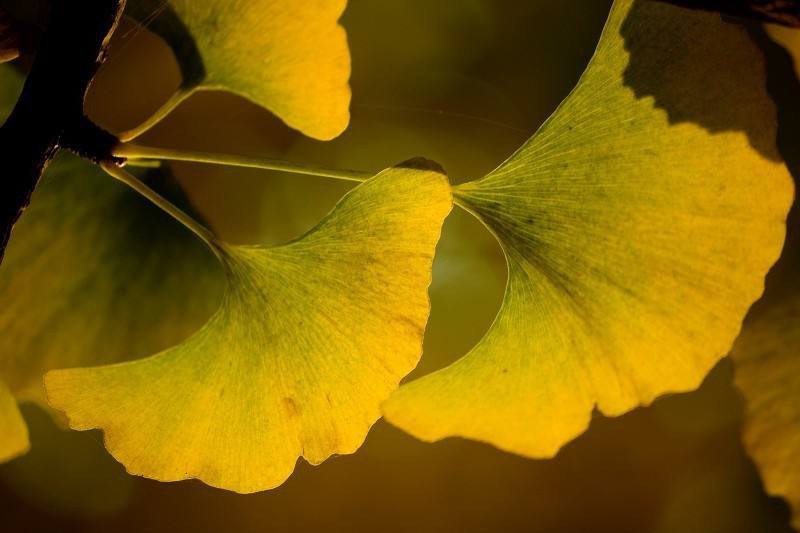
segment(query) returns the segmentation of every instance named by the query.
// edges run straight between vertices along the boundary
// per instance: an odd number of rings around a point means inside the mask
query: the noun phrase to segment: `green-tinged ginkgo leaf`
[[[732,352],[735,368],[735,383],[746,399],[744,438],[746,448],[758,466],[766,488],[770,493],[786,498],[794,510],[794,528],[800,528],[800,326],[800,291],[795,283],[789,290],[784,283],[775,298],[765,302],[764,311],[747,322]]]
[[[199,328],[218,306],[223,286],[222,272],[212,254],[167,215],[95,167],[65,154],[51,163],[32,197],[31,205],[16,224],[0,272],[0,379],[18,401],[31,401],[46,406],[42,384],[43,374],[50,369],[121,361],[145,356],[182,340]],[[9,66],[0,67],[0,122],[10,110],[22,86],[22,77]],[[161,171],[150,171],[162,181],[154,186],[165,186]],[[171,198],[180,202],[179,190]]]
[[[709,370],[729,350],[749,306],[762,293],[764,276],[779,254],[785,233],[785,218],[792,199],[791,178],[775,153],[775,110],[764,89],[764,62],[743,28],[722,22],[719,17],[658,3],[617,0],[596,53],[575,90],[540,130],[511,158],[485,178],[456,188],[455,200],[479,217],[500,241],[506,253],[509,275],[504,302],[489,332],[469,354],[448,367],[401,387],[384,406],[388,420],[425,441],[459,435],[486,442],[530,457],[548,457],[587,427],[593,409],[616,416],[668,392],[695,389]],[[704,81],[696,101],[684,81]],[[718,63],[721,78],[699,57]]]
[[[26,452],[29,447],[28,431],[17,404],[16,400],[3,382],[0,380],[0,462],[8,460]]]
[[[434,252],[441,225],[453,202],[445,175],[413,164],[386,170],[349,193],[329,216],[303,238],[275,248],[219,245],[229,284],[220,309],[198,333],[182,344],[146,359],[104,367],[55,371],[45,377],[50,405],[65,411],[74,429],[103,428],[108,449],[130,472],[161,480],[197,478],[211,485],[242,492],[264,490],[281,484],[291,473],[299,456],[316,465],[332,455],[354,453],[379,415],[379,406],[417,363],[429,310],[428,289]]]
[[[350,90],[349,86],[350,60],[345,31],[338,23],[347,0],[317,0],[302,2],[291,0],[130,0],[126,12],[164,38],[175,54],[183,79],[181,87],[171,101],[136,132],[153,125],[179,102],[199,89],[221,89],[236,93],[274,112],[290,126],[318,139],[331,139],[341,133],[349,122]]]
[[[42,385],[43,374],[51,369],[110,363],[145,356],[185,339],[205,322],[219,303],[224,282],[221,271],[212,254],[167,215],[95,167],[65,153],[49,166],[32,198],[31,204],[15,227],[0,272],[0,377],[20,401],[32,401],[46,406]]]

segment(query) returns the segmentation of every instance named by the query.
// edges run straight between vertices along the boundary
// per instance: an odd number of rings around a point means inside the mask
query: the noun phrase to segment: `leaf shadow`
[[[780,154],[775,150],[773,106],[764,90],[764,72],[762,52],[749,34],[756,25],[749,22],[723,20],[716,14],[693,12],[694,16],[681,16],[689,11],[663,3],[646,0],[636,0],[621,28],[621,34],[630,57],[624,76],[624,84],[633,90],[637,98],[653,97],[655,106],[665,111],[671,124],[690,123],[699,125],[712,133],[738,131],[746,134],[751,145],[770,160],[780,160]]]
[[[778,149],[793,177],[796,190],[800,185],[800,98],[800,80],[794,66],[793,59],[789,52],[771,38],[762,26],[756,26],[750,29],[750,36],[763,53],[767,61],[767,90],[778,107]],[[800,266],[800,209],[796,201],[788,214],[786,240],[781,258],[767,277],[765,295],[754,307],[750,314],[756,314],[764,307],[771,305],[777,300],[786,298],[787,294],[795,294],[800,282],[800,278],[797,274]],[[791,286],[795,291],[786,291]]]

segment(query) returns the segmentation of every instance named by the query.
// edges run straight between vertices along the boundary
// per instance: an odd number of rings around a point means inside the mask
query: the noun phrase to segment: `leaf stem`
[[[123,142],[128,142],[144,134],[161,121],[179,105],[191,95],[193,91],[189,88],[180,87],[171,95],[169,99],[148,118],[136,127],[120,133],[117,137]]]
[[[132,160],[161,160],[191,162],[249,168],[254,168],[337,179],[350,181],[363,182],[374,174],[369,172],[323,168],[310,165],[263,157],[179,150],[164,148],[138,146],[130,143],[120,143],[113,151],[115,156]]]
[[[183,225],[201,239],[220,260],[224,255],[223,247],[211,231],[188,215],[136,177],[115,164],[111,163],[102,163],[101,167],[109,175],[133,189]]]

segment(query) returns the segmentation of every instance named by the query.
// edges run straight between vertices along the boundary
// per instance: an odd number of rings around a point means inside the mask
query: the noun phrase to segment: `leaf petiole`
[[[121,143],[113,151],[114,156],[128,159],[129,161],[144,160],[160,160],[190,162],[269,170],[352,181],[363,182],[374,174],[370,172],[323,168],[305,164],[269,158],[231,154],[225,154],[140,146],[128,143]]]
[[[179,88],[172,96],[148,118],[144,122],[129,130],[119,133],[118,138],[123,142],[130,141],[145,133],[161,121],[192,94],[192,90],[188,88]]]
[[[123,183],[150,201],[199,237],[211,250],[220,260],[224,254],[221,244],[211,231],[181,210],[132,174],[113,163],[101,163],[101,168],[112,177]]]

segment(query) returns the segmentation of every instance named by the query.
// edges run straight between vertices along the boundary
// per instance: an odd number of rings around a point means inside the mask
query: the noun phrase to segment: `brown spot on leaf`
[[[289,397],[284,397],[283,400],[284,406],[288,415],[291,417],[297,417],[300,411],[299,407],[297,403],[293,398]]]

